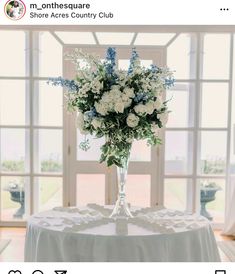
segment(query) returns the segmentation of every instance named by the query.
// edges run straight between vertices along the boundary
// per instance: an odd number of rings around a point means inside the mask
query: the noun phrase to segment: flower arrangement
[[[146,139],[149,146],[162,143],[159,137],[159,129],[166,125],[168,117],[167,101],[164,101],[165,93],[166,89],[171,87],[174,83],[173,74],[168,68],[161,68],[153,65],[149,68],[142,67],[140,61],[137,51],[133,48],[128,71],[118,69],[116,63],[116,52],[115,48],[108,48],[107,53],[106,60],[102,61],[96,56],[86,54],[77,49],[71,54],[67,55],[67,59],[71,61],[75,64],[77,73],[74,80],[67,80],[60,77],[49,79],[51,83],[56,86],[61,86],[66,88],[67,107],[69,111],[78,113],[77,124],[80,132],[86,135],[90,134],[98,138],[105,137],[105,143],[101,148],[101,155],[100,162],[106,162],[108,166],[115,165],[119,167],[123,167],[129,155],[132,142],[136,140]],[[85,141],[81,143],[80,147],[86,151],[89,147],[88,139],[85,137]],[[86,66],[82,68],[80,63],[82,60],[86,62]]]

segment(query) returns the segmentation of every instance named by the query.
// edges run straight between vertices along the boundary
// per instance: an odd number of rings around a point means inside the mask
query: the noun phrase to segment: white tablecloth
[[[101,212],[88,207],[81,209],[71,208],[67,209],[59,208],[32,216],[28,222],[25,246],[25,261],[34,262],[121,262],[129,261],[134,262],[209,262],[221,261],[219,255],[213,232],[207,220],[203,217],[165,209],[157,210],[145,210],[144,213],[136,211],[135,218],[128,221],[116,221],[103,217],[110,212]]]

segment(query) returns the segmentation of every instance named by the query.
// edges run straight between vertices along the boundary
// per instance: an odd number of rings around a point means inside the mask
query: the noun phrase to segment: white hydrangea
[[[139,115],[143,115],[146,114],[146,110],[145,105],[143,105],[142,103],[137,105],[134,107],[135,112]]]
[[[124,70],[120,70],[116,72],[117,75],[120,81],[121,81],[125,80],[126,82],[126,71]]]
[[[133,100],[128,97],[128,96],[124,96],[122,97],[122,101],[123,103],[125,108],[129,107],[131,105],[132,101]]]
[[[131,88],[125,87],[123,91],[124,94],[130,98],[134,98],[135,97],[134,90],[135,89]]]
[[[116,102],[115,106],[114,104],[114,109],[116,113],[123,113],[124,111],[125,106],[123,102],[124,101],[118,100],[120,101]]]
[[[109,107],[108,103],[102,102],[95,102],[95,108],[98,113],[104,116],[108,114]]]
[[[106,115],[110,112],[123,113],[125,108],[126,108],[130,106],[132,102],[132,98],[135,96],[134,91],[132,88],[125,88],[122,92],[119,85],[114,85],[109,92],[105,92],[99,102],[95,104],[96,110],[99,114]]]
[[[145,93],[149,92],[147,91],[151,89],[151,80],[147,78],[146,79],[142,79],[141,81],[142,85],[142,88]]]
[[[127,125],[132,128],[134,128],[134,127],[138,126],[139,121],[139,117],[132,113],[130,113],[127,118]]]
[[[100,92],[103,88],[103,82],[101,82],[99,78],[95,78],[93,82],[91,84],[93,94],[94,93],[99,94]]]

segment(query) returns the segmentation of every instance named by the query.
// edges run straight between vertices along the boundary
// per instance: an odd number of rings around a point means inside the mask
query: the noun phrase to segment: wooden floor
[[[26,230],[25,228],[0,228],[0,239],[10,239],[11,241],[10,243],[0,255],[0,262],[23,262],[24,260],[24,245]],[[222,236],[220,230],[215,230],[214,232],[217,241],[230,241],[235,240],[235,237]],[[225,254],[220,250],[221,259],[224,263],[229,261]]]
[[[9,239],[11,240],[10,244],[6,247],[0,255],[0,262],[12,262],[10,261],[17,262],[23,262],[24,260],[24,245],[26,230],[25,228],[0,228],[0,239]]]
[[[219,230],[214,230],[214,233],[217,241],[235,241],[235,237],[233,236],[227,236],[221,235],[221,231]],[[230,261],[227,257],[223,252],[223,251],[219,249],[221,260],[223,262],[230,262]]]

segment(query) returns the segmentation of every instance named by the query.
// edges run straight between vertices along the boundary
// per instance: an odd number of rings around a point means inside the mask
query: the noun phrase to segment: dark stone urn
[[[206,204],[210,202],[215,200],[216,196],[216,192],[220,190],[221,190],[221,188],[217,186],[213,186],[215,187],[205,187],[201,188],[200,193],[200,199],[201,207],[200,214],[205,217],[212,222],[213,218],[206,209]]]
[[[7,189],[5,190],[9,191],[9,192],[11,196],[11,200],[15,202],[20,204],[20,208],[13,214],[14,218],[23,218],[23,216],[25,212],[25,193],[24,189],[22,189],[19,185],[14,183],[10,183]]]

